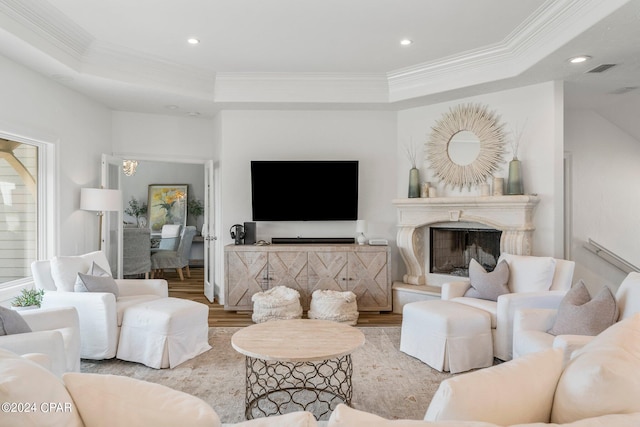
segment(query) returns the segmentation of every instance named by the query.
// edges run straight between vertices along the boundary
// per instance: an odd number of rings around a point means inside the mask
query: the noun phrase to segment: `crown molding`
[[[630,0],[612,0],[605,2],[597,0],[548,0],[501,42],[435,61],[427,62],[387,73],[389,84],[389,98],[391,102],[400,101],[508,78],[519,75],[547,55],[557,49]]]
[[[66,55],[79,63],[94,39],[91,35],[55,8],[45,1],[36,1],[26,2],[18,0],[0,0],[0,15],[8,18],[3,20],[16,35],[29,42],[46,53],[62,61]],[[67,63],[68,66],[76,65]]]

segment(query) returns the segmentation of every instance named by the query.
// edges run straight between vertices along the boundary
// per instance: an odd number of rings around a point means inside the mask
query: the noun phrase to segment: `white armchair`
[[[569,359],[571,354],[593,340],[594,336],[578,335],[561,335],[555,336],[548,333],[554,324],[558,309],[520,309],[515,313],[514,322],[513,357],[515,358],[550,348],[563,348],[565,364]],[[635,314],[640,312],[640,273],[631,272],[623,281],[615,294],[615,298],[619,311],[618,321],[631,317]]]
[[[47,355],[50,365],[50,370],[59,377],[66,372],[80,372],[80,336],[79,321],[77,311],[72,307],[65,308],[28,310],[19,312],[33,332],[0,336],[0,347],[20,355],[35,353]]]
[[[98,360],[112,358],[116,356],[120,328],[124,311],[128,307],[140,303],[168,296],[168,283],[162,279],[115,279],[119,293],[117,300],[113,293],[103,292],[73,292],[73,287],[78,273],[86,273],[94,262],[107,272],[112,271],[103,252],[97,251],[78,256],[55,257],[51,260],[33,262],[31,267],[36,287],[45,290],[42,304],[43,308],[75,307],[80,320],[81,358]]]
[[[571,286],[575,263],[571,261],[546,257],[524,256],[517,256],[503,253],[498,261],[506,260],[509,265],[509,279],[508,286],[512,293],[502,295],[498,297],[497,302],[463,296],[470,287],[470,280],[446,283],[442,285],[442,300],[448,300],[483,310],[490,314],[493,339],[494,357],[506,361],[512,359],[513,321],[516,310],[524,308],[557,308],[564,295]]]

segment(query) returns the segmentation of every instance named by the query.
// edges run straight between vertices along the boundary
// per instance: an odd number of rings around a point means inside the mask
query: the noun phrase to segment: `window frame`
[[[0,131],[0,137],[20,143],[34,146],[38,148],[36,185],[37,191],[37,209],[36,260],[50,259],[56,252],[56,232],[57,206],[55,201],[57,192],[56,167],[56,155],[55,144],[40,140]],[[30,275],[25,277],[0,284],[0,301],[5,299],[5,292],[14,293],[17,288],[33,283],[33,279]]]

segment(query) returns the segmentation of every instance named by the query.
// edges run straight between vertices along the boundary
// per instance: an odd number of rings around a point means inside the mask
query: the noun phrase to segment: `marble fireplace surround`
[[[501,231],[500,251],[518,255],[530,255],[532,247],[534,209],[540,200],[537,196],[527,195],[507,196],[458,197],[394,199],[393,204],[397,207],[398,220],[397,246],[408,271],[403,278],[404,283],[414,285],[427,285],[427,277],[425,263],[425,254],[424,227],[441,223],[463,222],[468,223],[479,223]]]

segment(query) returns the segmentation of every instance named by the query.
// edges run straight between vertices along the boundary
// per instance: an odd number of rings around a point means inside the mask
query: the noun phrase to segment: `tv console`
[[[347,244],[354,243],[355,239],[353,237],[345,238],[341,237],[335,238],[329,238],[321,237],[323,238],[301,237],[296,237],[294,238],[272,238],[271,240],[272,244]]]
[[[390,246],[375,246],[354,244],[351,238],[351,243],[311,244],[276,244],[260,246],[248,245],[225,245],[225,310],[245,311],[253,308],[252,297],[255,293],[260,292],[279,286],[285,286],[299,291],[302,310],[308,310],[313,292],[320,289],[327,289],[341,291],[351,291],[356,294],[358,311],[392,311],[392,295],[390,271]]]

